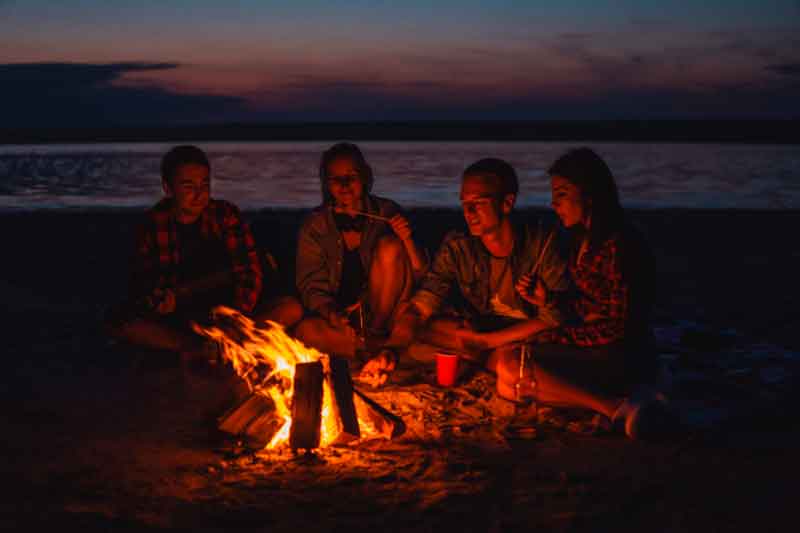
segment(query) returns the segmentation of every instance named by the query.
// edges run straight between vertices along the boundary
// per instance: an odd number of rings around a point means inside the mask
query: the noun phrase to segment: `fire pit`
[[[219,429],[232,435],[245,437],[252,446],[273,449],[287,446],[308,451],[333,445],[379,438],[388,439],[402,431],[402,421],[353,388],[347,360],[325,355],[288,336],[280,325],[270,322],[260,325],[229,307],[216,307],[212,316],[214,324],[208,327],[195,324],[195,330],[219,343],[223,360],[229,362],[248,387],[250,395],[220,418]]]

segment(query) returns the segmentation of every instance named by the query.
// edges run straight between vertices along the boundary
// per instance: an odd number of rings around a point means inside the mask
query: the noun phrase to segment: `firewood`
[[[405,432],[405,426],[401,419],[387,410],[365,395],[356,389],[354,389],[354,402],[356,410],[360,419],[369,423],[380,434],[388,439],[398,436]]]
[[[310,450],[319,447],[323,385],[323,368],[321,363],[318,361],[309,363],[300,363],[295,366],[294,391],[292,403],[292,424],[290,434],[290,446],[294,449],[303,449]]]
[[[251,421],[246,428],[242,436],[250,448],[257,449],[264,448],[281,428],[284,423],[283,418],[279,416],[275,410],[273,409],[264,412]]]
[[[330,360],[331,374],[331,383],[334,394],[334,399],[342,426],[342,430],[337,440],[337,444],[341,444],[360,438],[360,433],[359,424],[353,397],[353,385],[350,373],[348,361],[344,358],[331,356]]]
[[[254,420],[263,414],[274,410],[274,405],[271,399],[263,395],[252,393],[239,404],[235,406],[219,418],[218,427],[219,430],[232,435],[241,435]]]

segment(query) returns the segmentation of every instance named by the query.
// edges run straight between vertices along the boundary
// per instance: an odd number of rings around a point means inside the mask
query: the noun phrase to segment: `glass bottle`
[[[536,401],[535,393],[536,385],[531,358],[530,344],[522,344],[520,347],[520,355],[519,374],[517,382],[515,385],[515,399],[520,405],[531,408],[536,411]]]

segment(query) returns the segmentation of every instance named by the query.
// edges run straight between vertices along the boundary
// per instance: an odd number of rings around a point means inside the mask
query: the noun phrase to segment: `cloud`
[[[289,65],[283,77],[270,79],[243,94],[228,95],[222,82],[214,95],[195,90],[190,94],[166,87],[168,82],[158,80],[159,72],[183,77],[179,64],[146,62],[101,64],[36,63],[0,65],[0,83],[4,88],[0,102],[0,128],[29,127],[67,127],[277,121],[473,120],[540,119],[747,118],[783,118],[800,116],[800,105],[797,100],[799,64],[787,61],[755,69],[763,75],[729,80],[679,78],[672,52],[596,51],[587,37],[565,36],[552,41],[550,50],[560,50],[556,64],[570,69],[570,76],[559,77],[557,71],[545,71],[521,60],[514,71],[519,77],[494,78],[477,69],[474,76],[439,75],[443,69],[401,75],[390,69],[364,68],[360,71],[316,72],[307,65]],[[651,72],[674,72],[676,79],[644,84]],[[459,58],[453,58],[453,72],[457,71]]]
[[[389,80],[378,74],[368,74],[359,79],[344,79],[330,76],[308,75],[299,75],[280,85],[281,88],[321,93],[326,91],[357,90],[362,90],[382,92],[391,92],[409,89],[429,89],[438,90],[446,88],[451,85],[439,81],[420,79],[414,79],[402,81]]]
[[[787,63],[783,64],[768,65],[765,68],[767,71],[785,76],[795,77],[796,76],[800,76],[800,63]]]
[[[102,64],[65,63],[20,63],[0,65],[0,83],[3,87],[0,103],[0,127],[80,127],[126,125],[168,124],[211,121],[216,116],[246,115],[246,103],[239,97],[196,94],[181,94],[153,85],[126,86],[121,80],[124,74],[175,69],[180,65],[172,63],[129,62]]]

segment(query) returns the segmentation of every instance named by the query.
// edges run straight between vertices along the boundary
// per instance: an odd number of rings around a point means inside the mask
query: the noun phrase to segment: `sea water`
[[[577,146],[591,146],[607,161],[616,178],[624,206],[638,208],[800,209],[800,147],[794,145],[550,142],[359,142],[375,174],[374,193],[394,199],[405,207],[458,207],[459,177],[466,166],[483,157],[500,157],[515,166],[520,180],[519,207],[548,206],[550,196],[547,169],[564,151]],[[161,156],[175,143],[107,143],[97,144],[0,145],[0,211],[14,210],[147,207],[162,197],[159,168]],[[320,202],[319,157],[332,142],[197,142],[209,154],[212,167],[212,195],[232,201],[244,209],[281,208],[310,208]]]

